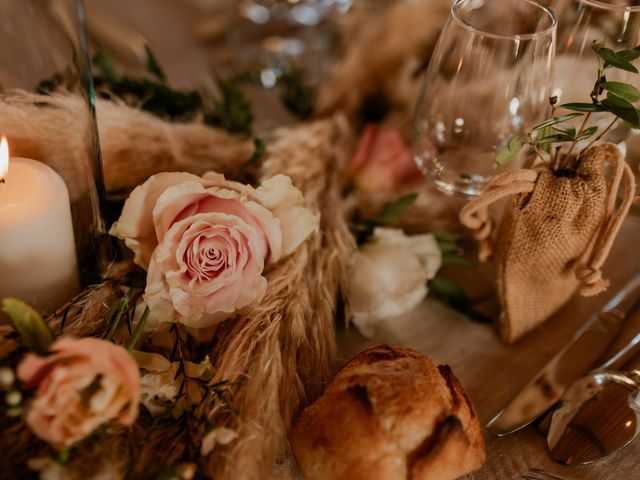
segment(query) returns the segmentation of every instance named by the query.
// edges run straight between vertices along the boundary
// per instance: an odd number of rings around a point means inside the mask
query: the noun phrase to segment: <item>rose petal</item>
[[[260,254],[265,249],[260,247],[263,240],[259,230],[243,221],[240,217],[218,213],[201,213],[177,222],[167,232],[163,240],[154,253],[149,270],[145,299],[157,320],[179,322],[191,327],[199,328],[208,327],[227,318],[239,309],[261,298],[266,290],[266,281],[262,276],[264,261]],[[234,250],[229,250],[226,255],[235,257],[229,264],[227,268],[209,282],[200,282],[197,276],[201,274],[200,268],[194,269],[185,258],[194,255],[192,250],[199,239],[217,235],[223,237]]]
[[[110,342],[93,338],[80,338],[64,337],[55,341],[51,347],[52,354],[43,358],[28,354],[18,367],[18,372],[25,385],[36,389],[35,395],[28,408],[25,420],[36,435],[59,449],[63,448],[93,432],[99,426],[115,418],[124,425],[132,424],[137,415],[140,392],[140,382],[138,366],[133,358],[125,349]]]
[[[290,177],[283,175],[277,175],[262,182],[256,191],[255,196],[259,203],[269,209],[279,221],[282,234],[282,256],[287,256],[297,249],[309,236],[318,229],[320,219],[319,214],[314,214],[308,209],[304,207],[304,199],[300,191],[293,186]],[[277,261],[281,256],[276,256],[272,261]]]
[[[176,173],[160,173],[152,176],[143,184],[134,189],[125,203],[120,219],[111,227],[110,234],[122,239],[135,255],[134,261],[146,270],[157,243],[152,213],[156,203],[161,194],[170,186],[189,181],[202,183],[203,179],[195,175],[183,172]]]
[[[397,247],[404,250],[412,252],[419,260],[427,272],[428,278],[432,279],[440,269],[442,264],[442,255],[435,236],[432,234],[407,235],[400,229],[378,227],[374,231],[372,241],[373,243],[384,244]]]

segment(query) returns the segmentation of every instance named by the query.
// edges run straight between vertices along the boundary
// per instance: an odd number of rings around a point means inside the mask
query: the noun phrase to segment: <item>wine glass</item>
[[[596,80],[597,59],[592,47],[593,40],[604,41],[605,46],[615,51],[634,48],[640,44],[640,0],[556,0],[551,5],[558,15],[558,32],[555,85],[553,94],[558,95],[560,103],[577,102],[590,102],[589,95]],[[599,127],[600,131],[608,129],[604,139],[616,143],[625,151],[629,142],[640,138],[621,122],[616,122],[613,128],[610,128],[611,116],[606,114],[591,114],[590,125]],[[640,75],[618,69],[607,69],[606,74],[607,80],[627,83],[640,88]],[[636,155],[628,155],[627,159],[631,164],[636,173],[638,160]],[[631,62],[640,69],[640,58]]]
[[[536,0],[455,0],[449,18],[443,29],[424,77],[414,116],[414,125],[416,161],[424,173],[429,175],[442,192],[472,197],[479,195],[489,176],[494,173],[493,167],[496,153],[507,145],[511,138],[544,118],[548,111],[552,85],[555,49],[556,17],[550,8]],[[523,163],[527,154],[523,152],[511,162],[511,166]]]

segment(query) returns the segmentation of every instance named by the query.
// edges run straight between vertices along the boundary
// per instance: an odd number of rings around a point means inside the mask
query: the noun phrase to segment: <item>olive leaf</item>
[[[630,102],[609,92],[607,98],[600,103],[605,107],[608,112],[612,113],[623,120],[632,128],[640,128],[640,116],[638,115],[638,111]]]
[[[575,141],[575,135],[571,135],[566,133],[556,133],[547,136],[537,141],[540,143],[551,143],[571,141]]]
[[[597,103],[567,103],[560,105],[560,107],[568,110],[572,110],[580,112],[603,112],[608,111]]]
[[[598,127],[597,126],[593,126],[585,129],[581,131],[577,137],[576,136],[577,140],[580,140],[588,138],[592,136],[598,131]]]
[[[498,168],[505,165],[517,155],[522,149],[524,145],[524,141],[519,135],[510,139],[506,146],[500,151],[498,153],[495,160],[494,168]]]
[[[629,102],[634,103],[640,100],[640,91],[635,87],[631,85],[620,82],[608,81],[603,83],[602,82],[602,87],[609,92],[614,94],[623,99]]]
[[[598,48],[597,47],[596,52],[605,62],[604,69],[608,68],[613,67],[634,73],[638,73],[638,69],[628,60],[623,56],[606,47]]]
[[[553,131],[570,136],[573,140],[576,136],[576,129],[574,126],[570,125],[556,125],[552,127]]]
[[[640,46],[638,46],[631,49],[629,49],[618,51],[617,54],[619,56],[630,62],[640,57]]]
[[[597,76],[589,95],[591,103],[571,102],[557,106],[558,97],[550,97],[549,101],[552,108],[552,116],[559,107],[572,112],[559,116],[554,116],[534,126],[527,134],[511,140],[505,148],[498,152],[496,159],[496,166],[500,166],[510,160],[524,144],[529,144],[540,160],[549,164],[555,172],[566,168],[574,168],[576,158],[580,158],[580,152],[575,153],[575,149],[581,147],[580,141],[592,137],[586,148],[602,138],[615,124],[618,119],[622,119],[629,128],[640,129],[640,111],[633,104],[640,101],[640,89],[632,85],[615,81],[608,81],[604,72],[607,68],[616,68],[635,73],[639,73],[636,67],[630,62],[640,57],[640,46],[616,52],[606,47],[604,40],[593,40],[592,47],[599,59],[597,63]],[[611,113],[614,117],[601,132],[597,126],[589,125],[589,119],[593,113]],[[581,117],[584,117],[578,130],[574,125],[565,122]],[[570,146],[564,152],[560,144],[552,148],[552,144],[570,142]],[[606,99],[601,98],[606,91]]]
[[[24,345],[30,350],[35,352],[40,355],[46,355],[55,338],[50,329],[40,314],[34,309],[23,301],[13,298],[5,298],[2,302],[2,309],[10,318]]]
[[[561,116],[553,117],[533,127],[533,130],[543,129],[543,128],[565,122],[584,115],[581,113],[569,113]]]

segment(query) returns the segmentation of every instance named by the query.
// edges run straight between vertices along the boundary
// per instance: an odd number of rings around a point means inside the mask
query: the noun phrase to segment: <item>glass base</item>
[[[469,198],[476,198],[481,194],[488,180],[484,177],[479,175],[463,176],[465,175],[443,175],[437,170],[434,169],[429,171],[428,175],[438,189],[442,192],[448,195]]]

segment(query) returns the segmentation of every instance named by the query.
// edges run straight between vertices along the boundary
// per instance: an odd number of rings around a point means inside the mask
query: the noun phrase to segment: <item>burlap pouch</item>
[[[494,246],[490,238],[494,223],[488,213],[488,206],[501,199],[513,196],[513,200],[506,207],[497,236],[495,248],[496,280],[501,309],[499,324],[502,340],[512,343],[548,319],[579,289],[583,296],[597,295],[608,287],[608,281],[604,280],[600,270],[632,202],[636,182],[618,147],[611,144],[601,144],[582,153],[580,166],[574,174],[558,175],[546,166],[503,173],[489,183],[481,196],[467,204],[460,213],[461,223],[476,231],[475,236],[480,242],[480,259],[484,261],[494,254]],[[611,178],[607,185],[604,164],[612,165]],[[624,197],[620,205],[616,207],[618,192],[624,183]]]

